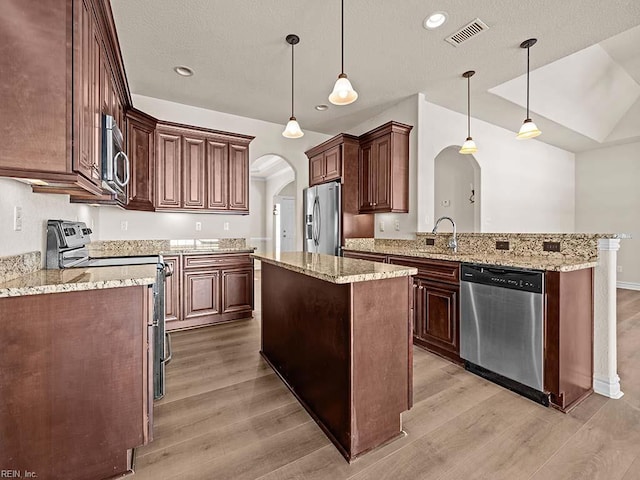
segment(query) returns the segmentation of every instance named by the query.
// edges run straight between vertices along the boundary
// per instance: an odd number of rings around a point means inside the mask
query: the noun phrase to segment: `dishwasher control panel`
[[[541,271],[489,265],[469,264],[462,264],[461,269],[461,281],[495,286],[535,293],[544,293],[544,272]]]

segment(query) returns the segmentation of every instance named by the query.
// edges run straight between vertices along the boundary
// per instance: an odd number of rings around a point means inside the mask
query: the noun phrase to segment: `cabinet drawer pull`
[[[419,286],[419,289],[422,290],[425,288],[423,286]]]

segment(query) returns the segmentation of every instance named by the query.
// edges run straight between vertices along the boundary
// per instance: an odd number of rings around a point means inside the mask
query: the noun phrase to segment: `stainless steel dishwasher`
[[[461,271],[460,357],[465,359],[465,368],[547,406],[549,397],[544,394],[543,362],[544,302],[544,272],[540,271],[494,266],[462,264]]]

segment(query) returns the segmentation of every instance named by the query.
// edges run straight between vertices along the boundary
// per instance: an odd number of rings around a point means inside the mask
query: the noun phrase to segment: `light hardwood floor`
[[[620,400],[610,400],[594,394],[567,415],[540,406],[473,375],[419,348],[414,349],[414,407],[402,417],[407,436],[370,453],[349,465],[260,357],[260,311],[255,311],[255,319],[173,334],[174,356],[167,373],[167,396],[155,405],[155,441],[137,452],[136,479],[250,479],[273,480],[296,479],[425,479],[436,480],[509,479],[562,480],[577,479],[640,480],[640,292],[618,290],[619,371],[625,396]],[[256,285],[256,307],[260,305],[258,279]]]

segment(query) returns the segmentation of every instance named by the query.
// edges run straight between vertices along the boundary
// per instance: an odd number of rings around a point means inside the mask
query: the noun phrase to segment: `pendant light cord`
[[[529,54],[530,48],[528,45],[527,50],[527,111],[526,118],[529,119],[529,87],[530,89],[529,85],[530,65],[530,59]]]
[[[468,137],[470,137],[470,76],[467,77],[468,85],[468,129]]]
[[[292,80],[291,87],[291,117],[294,117],[294,51],[295,45],[293,44],[291,45],[292,49],[292,59],[291,76]]]
[[[341,73],[344,74],[344,0],[341,0]]]

